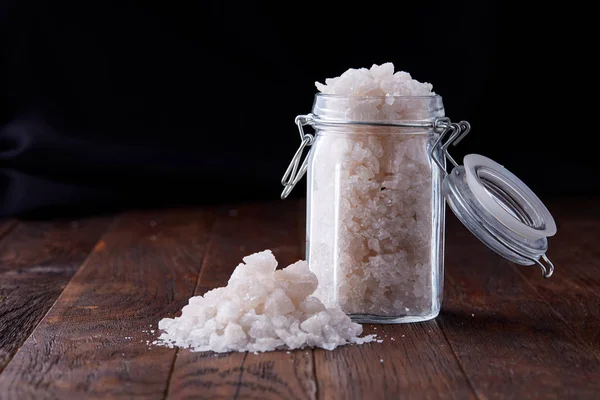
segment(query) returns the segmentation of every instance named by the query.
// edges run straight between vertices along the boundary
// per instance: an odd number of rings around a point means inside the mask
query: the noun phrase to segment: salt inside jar
[[[463,167],[453,169],[456,175],[446,179],[446,157],[457,167],[446,148],[461,139],[469,130],[468,123],[453,124],[445,117],[442,98],[433,92],[431,84],[418,82],[405,72],[394,72],[394,65],[389,63],[367,69],[350,69],[339,77],[315,84],[321,93],[316,94],[311,113],[296,118],[302,142],[282,181],[285,187],[282,198],[286,197],[307,170],[307,258],[310,269],[318,278],[319,284],[315,294],[327,307],[339,307],[357,322],[393,323],[422,321],[434,318],[439,314],[442,298],[444,258],[444,196],[449,197],[449,204],[466,226],[490,247],[513,261],[526,265],[538,263],[549,277],[553,268],[545,256],[547,240],[556,230],[553,219],[539,200],[522,182],[498,165],[494,177],[481,182],[482,190]],[[489,213],[487,194],[504,193],[506,203],[522,205],[521,210],[508,210],[523,230],[509,228],[502,210]],[[480,201],[457,201],[460,196],[451,196],[457,186],[467,193],[466,198],[481,197]],[[302,131],[304,125],[311,125],[315,131],[315,137]],[[300,164],[303,150],[310,146],[310,155]],[[523,210],[538,215],[536,226],[533,221]],[[512,193],[506,182],[509,175],[513,178]],[[482,228],[472,221],[484,220]],[[501,231],[501,235],[489,235],[490,231]],[[526,238],[523,233],[532,233],[533,237]],[[547,268],[539,259],[547,260]],[[484,217],[473,217],[474,212]]]

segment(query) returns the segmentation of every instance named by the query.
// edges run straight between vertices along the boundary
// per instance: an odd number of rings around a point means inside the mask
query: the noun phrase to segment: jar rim
[[[360,121],[364,122],[373,121],[430,121],[438,117],[444,117],[444,110],[442,96],[434,94],[425,96],[354,96],[317,93],[314,97],[312,109],[312,114],[323,120],[338,121]],[[384,103],[388,106],[383,107]]]
[[[329,98],[335,98],[340,99],[344,98],[353,99],[383,99],[387,98],[404,99],[426,99],[441,98],[441,95],[437,94],[425,95],[414,96],[410,95],[398,95],[393,96],[389,95],[375,96],[367,96],[363,95],[359,96],[334,94],[316,93],[314,97]]]

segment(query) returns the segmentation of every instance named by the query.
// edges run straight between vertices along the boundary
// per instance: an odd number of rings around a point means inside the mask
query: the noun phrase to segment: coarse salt
[[[240,351],[261,352],[282,349],[295,349],[307,347],[318,347],[330,350],[349,343],[360,344],[375,341],[375,335],[359,337],[362,333],[362,325],[353,322],[340,308],[326,308],[320,300],[311,296],[318,284],[316,276],[310,272],[306,261],[299,261],[281,270],[276,270],[277,262],[270,249],[245,257],[232,274],[226,286],[209,291],[203,296],[192,297],[183,309],[180,317],[162,319],[157,326],[164,332],[158,337],[158,344],[190,348],[195,351],[210,351],[221,352]]]
[[[411,130],[364,125],[350,125],[340,134],[335,131],[329,135],[326,128],[319,134],[311,155],[312,161],[309,167],[310,191],[309,255],[310,269],[318,276],[319,286],[315,294],[327,307],[339,307],[348,314],[393,317],[408,315],[426,315],[431,313],[435,288],[433,269],[436,262],[432,244],[435,226],[432,219],[432,164],[428,154],[430,135]],[[416,82],[407,72],[395,72],[392,63],[348,70],[339,77],[325,80],[325,84],[316,83],[317,88],[324,94],[336,96],[327,100],[326,111],[345,120],[370,121],[423,120],[429,118],[430,110],[423,101],[413,104],[398,96],[433,96],[432,84]]]

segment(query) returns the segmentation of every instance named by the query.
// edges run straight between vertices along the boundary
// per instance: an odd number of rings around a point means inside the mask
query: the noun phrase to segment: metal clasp
[[[314,136],[304,132],[303,126],[313,123],[313,114],[308,114],[306,115],[300,115],[295,118],[295,122],[298,128],[301,140],[301,144],[292,159],[282,178],[281,182],[284,187],[280,197],[283,199],[287,198],[290,193],[306,172],[308,165],[308,153],[301,165],[300,163],[305,148],[311,146],[314,140]]]
[[[439,133],[439,137],[429,151],[430,158],[439,166],[442,171],[448,173],[443,163],[435,156],[435,152],[438,147],[441,147],[442,153],[450,162],[455,168],[459,165],[448,152],[448,148],[451,144],[455,146],[470,132],[471,128],[470,124],[466,121],[461,121],[458,123],[451,123],[449,118],[444,117],[436,119],[433,124],[433,128],[436,133]],[[443,143],[444,138],[450,133],[450,137]]]
[[[436,157],[435,152],[438,147],[440,147],[444,156],[456,167],[458,164],[448,152],[448,148],[451,144],[456,145],[468,134],[471,128],[467,121],[462,121],[458,123],[452,123],[449,118],[444,117],[428,123],[416,122],[404,122],[396,123],[376,121],[337,121],[332,124],[347,124],[408,127],[429,127],[439,134],[439,137],[429,151],[429,155],[440,168],[444,172],[448,173],[443,163]],[[295,122],[299,131],[301,142],[299,147],[284,174],[281,182],[284,187],[281,196],[282,200],[287,197],[306,172],[308,165],[308,154],[301,163],[302,156],[305,148],[312,146],[315,136],[305,133],[303,127],[307,125],[313,125],[316,121],[313,114],[297,115]],[[449,133],[450,137],[444,142],[444,140]]]

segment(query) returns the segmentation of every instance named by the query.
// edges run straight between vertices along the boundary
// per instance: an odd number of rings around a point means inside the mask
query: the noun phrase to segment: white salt
[[[261,352],[282,349],[295,349],[307,347],[317,347],[332,350],[338,346],[351,343],[360,344],[375,341],[375,336],[369,335],[361,338],[362,326],[354,322],[337,307],[326,308],[316,297],[311,296],[318,284],[317,277],[309,270],[306,261],[299,261],[281,270],[276,270],[277,262],[270,249],[245,257],[232,274],[226,286],[209,291],[203,296],[192,297],[183,309],[180,317],[162,319],[157,326],[163,331],[158,340],[158,344],[190,348],[195,351],[210,351],[221,352],[240,351]]]
[[[428,83],[421,83],[413,79],[409,73],[402,71],[394,72],[394,65],[391,63],[386,63],[379,66],[375,64],[369,69],[365,68],[355,69],[352,68],[343,73],[340,77],[328,79],[327,78],[324,85],[316,81],[315,85],[321,93],[328,94],[352,96],[424,96],[433,94],[432,89],[432,85]]]
[[[432,215],[433,173],[428,151],[430,137],[424,129],[386,128],[361,125],[345,127],[345,134],[328,134],[326,129],[319,134],[318,145],[313,147],[309,172],[310,177],[309,252],[310,269],[318,276],[319,286],[315,294],[327,307],[339,307],[348,314],[395,317],[409,315],[428,315],[436,297],[433,268],[436,262],[432,243],[435,226]],[[418,82],[405,72],[395,72],[392,63],[348,70],[339,77],[325,80],[325,84],[315,83],[321,93],[337,95],[328,110],[347,120],[378,121],[429,119],[431,111],[421,102],[414,106],[396,96],[433,96],[431,84]]]

